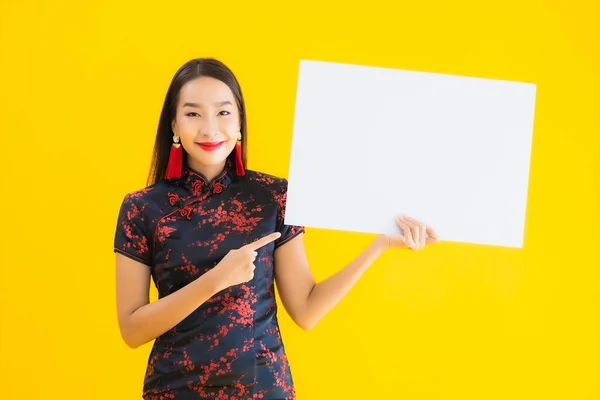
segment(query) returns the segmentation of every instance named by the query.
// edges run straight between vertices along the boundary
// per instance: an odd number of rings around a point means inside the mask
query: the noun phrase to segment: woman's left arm
[[[340,302],[374,261],[389,248],[408,248],[417,250],[434,243],[438,240],[433,229],[409,217],[401,217],[396,221],[405,234],[391,235],[380,235],[356,258],[344,268],[321,282],[316,283],[310,268],[305,248],[302,234],[293,239],[275,250],[275,278],[278,291],[285,309],[298,326],[306,330],[312,329],[332,308]]]

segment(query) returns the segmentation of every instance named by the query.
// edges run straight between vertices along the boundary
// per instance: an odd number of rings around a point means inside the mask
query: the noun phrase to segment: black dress
[[[278,326],[276,301],[274,289],[274,250],[305,230],[303,226],[285,226],[284,219],[288,180],[247,169],[245,176],[236,176],[229,163],[225,170],[210,182],[201,174],[185,166],[180,180],[162,180],[151,186],[126,195],[121,206],[115,237],[114,250],[149,266],[160,298],[175,292],[215,266],[228,252],[276,231],[282,234],[280,238],[258,250],[254,279],[246,283],[230,287],[216,294],[176,326],[155,340],[150,354],[144,381],[143,398],[149,400],[225,399],[229,400],[254,399],[295,399],[293,380]]]

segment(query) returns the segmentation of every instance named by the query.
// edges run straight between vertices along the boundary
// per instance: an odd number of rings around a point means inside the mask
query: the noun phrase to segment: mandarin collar
[[[210,181],[201,173],[193,169],[187,165],[183,165],[181,177],[181,184],[192,193],[192,195],[197,196],[205,192],[207,188],[217,194],[222,192],[225,188],[231,184],[233,180],[233,176],[230,163],[228,162],[223,170],[215,178]]]

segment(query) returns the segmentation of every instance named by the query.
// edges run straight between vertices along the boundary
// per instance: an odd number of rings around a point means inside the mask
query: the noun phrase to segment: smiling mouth
[[[209,151],[213,151],[219,148],[223,145],[224,141],[220,141],[222,142],[212,142],[196,143],[198,146],[204,150]]]

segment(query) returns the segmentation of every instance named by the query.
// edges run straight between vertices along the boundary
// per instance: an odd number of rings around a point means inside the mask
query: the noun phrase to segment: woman
[[[408,217],[400,218],[396,221],[405,234],[395,236],[381,235],[349,265],[323,282],[315,283],[305,252],[302,227],[284,224],[287,180],[246,168],[247,119],[243,95],[237,80],[228,67],[214,59],[194,59],[183,65],[174,77],[168,90],[160,118],[149,180],[146,188],[127,194],[121,206],[115,238],[118,320],[123,340],[133,349],[155,339],[145,375],[143,396],[145,400],[229,399],[295,399],[294,385],[278,325],[274,286],[275,280],[284,308],[301,328],[310,329],[341,300],[373,261],[388,248],[419,249],[438,240],[432,229]],[[151,303],[149,299],[150,276],[158,289],[159,299]]]

